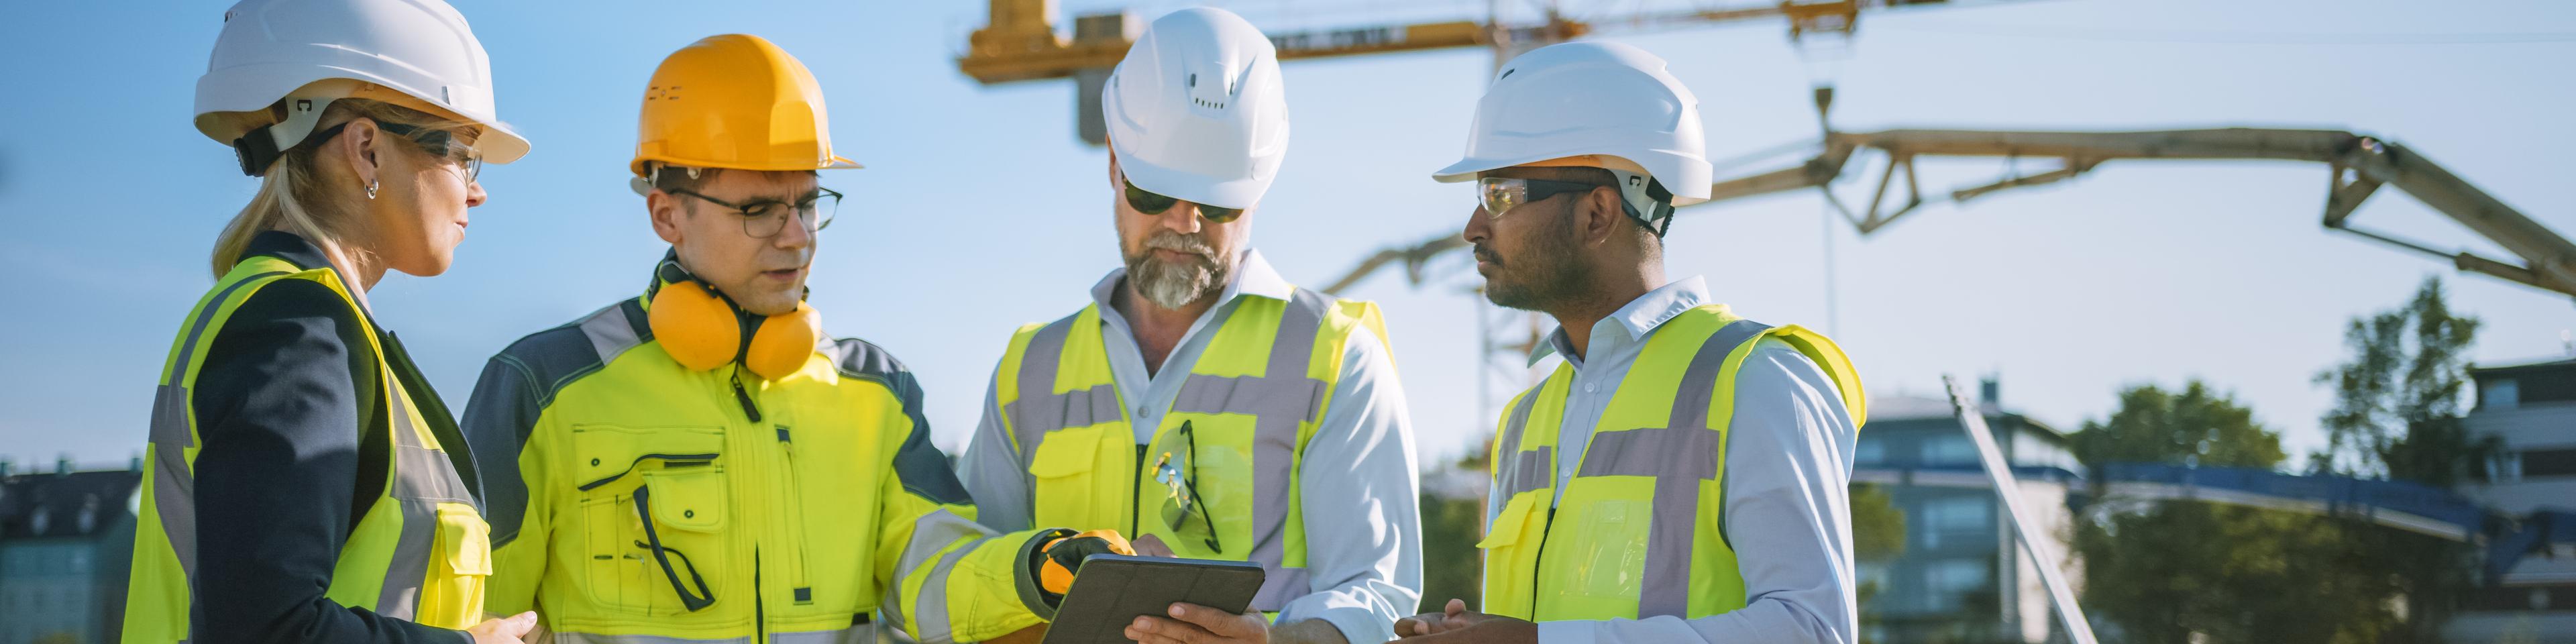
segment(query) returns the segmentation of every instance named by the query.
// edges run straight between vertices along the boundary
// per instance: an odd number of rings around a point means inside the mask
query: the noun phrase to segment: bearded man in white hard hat
[[[1802,327],[1757,324],[1714,302],[1702,277],[1667,279],[1661,262],[1673,207],[1705,201],[1712,186],[1696,99],[1652,53],[1616,43],[1576,42],[1536,49],[1505,64],[1478,105],[1464,159],[1433,174],[1441,182],[1475,181],[1480,199],[1464,229],[1491,302],[1549,314],[1561,324],[1529,358],[1533,366],[1551,354],[1564,357],[1545,381],[1516,397],[1500,420],[1494,446],[1482,607],[1474,612],[1453,598],[1442,611],[1402,620],[1398,634],[1429,642],[1853,642],[1857,633],[1847,487],[1856,433],[1866,414],[1861,387],[1850,364],[1831,341]]]
[[[1392,623],[1417,606],[1421,578],[1416,466],[1408,417],[1376,306],[1292,286],[1248,243],[1251,225],[1286,152],[1290,127],[1274,47],[1258,30],[1233,13],[1199,7],[1154,20],[1106,82],[1102,99],[1111,151],[1105,179],[1124,267],[1111,271],[1091,289],[1089,305],[1053,323],[1024,325],[1012,337],[989,390],[982,419],[960,468],[986,526],[1009,532],[1040,525],[1119,530],[1137,537],[1138,550],[1186,557],[1257,562],[1268,574],[1246,615],[1175,603],[1167,617],[1142,616],[1125,631],[1141,642],[1380,642],[1393,638]]]

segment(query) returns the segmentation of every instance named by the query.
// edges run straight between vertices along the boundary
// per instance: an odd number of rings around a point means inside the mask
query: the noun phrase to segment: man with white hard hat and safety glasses
[[[1246,615],[1183,603],[1128,625],[1125,636],[1143,642],[1379,642],[1392,638],[1391,623],[1417,606],[1421,576],[1416,464],[1405,403],[1374,304],[1339,299],[1291,285],[1249,244],[1251,223],[1289,145],[1286,102],[1273,45],[1234,13],[1198,7],[1174,12],[1153,21],[1107,80],[1102,99],[1111,155],[1104,178],[1124,264],[1092,287],[1089,304],[1065,319],[1022,327],[1009,342],[960,468],[989,528],[1008,531],[1039,525],[1117,529],[1138,536],[1138,549],[1183,557],[1258,562],[1268,574]]]
[[[1662,240],[1676,206],[1705,202],[1712,184],[1696,99],[1652,53],[1616,43],[1574,42],[1536,49],[1505,63],[1478,105],[1464,159],[1434,174],[1442,182],[1475,181],[1480,201],[1464,227],[1489,299],[1498,305],[1548,313],[1561,324],[1531,355],[1531,365],[1553,353],[1564,360],[1544,382],[1516,397],[1500,420],[1494,447],[1481,613],[1452,598],[1442,612],[1407,618],[1398,634],[1428,642],[1853,642],[1857,634],[1847,490],[1854,440],[1865,415],[1862,390],[1850,364],[1832,342],[1811,330],[1750,321],[1713,302],[1703,278],[1666,279]]]
[[[805,287],[819,232],[832,222],[840,194],[818,185],[818,170],[859,167],[833,152],[823,93],[804,65],[765,38],[736,34],[708,37],[669,55],[653,73],[642,95],[638,148],[630,167],[652,229],[672,247],[642,279],[644,290],[565,325],[525,337],[490,359],[464,418],[489,491],[495,550],[490,600],[495,610],[537,610],[556,638],[587,642],[834,642],[874,640],[877,620],[891,621],[919,642],[980,641],[1031,630],[1047,618],[1082,557],[1126,548],[1117,533],[1080,536],[1055,529],[995,534],[974,523],[974,508],[930,436],[917,379],[884,349],[858,339],[826,339]]]
[[[484,585],[490,556],[473,461],[455,421],[398,340],[373,317],[368,291],[389,271],[434,277],[449,269],[471,210],[486,200],[476,175],[482,163],[509,163],[527,153],[529,143],[497,119],[489,61],[462,15],[439,0],[247,1],[227,10],[206,71],[197,82],[194,123],[202,134],[233,147],[240,171],[260,179],[259,189],[214,243],[214,285],[181,323],[154,400],[121,637],[126,643],[245,642],[513,644],[535,624],[532,614],[485,620]]]

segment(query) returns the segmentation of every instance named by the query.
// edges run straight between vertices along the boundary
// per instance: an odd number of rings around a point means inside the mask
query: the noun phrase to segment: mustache
[[[1159,249],[1190,253],[1211,257],[1215,254],[1213,248],[1197,235],[1187,235],[1163,229],[1150,237],[1143,245],[1148,249]]]
[[[1480,260],[1499,266],[1504,264],[1503,260],[1484,245],[1480,244],[1476,244],[1471,247],[1471,253],[1474,258]]]

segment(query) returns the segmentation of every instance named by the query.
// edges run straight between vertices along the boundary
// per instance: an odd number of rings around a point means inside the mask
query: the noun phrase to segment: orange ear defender
[[[814,351],[821,336],[818,312],[800,299],[795,310],[781,315],[759,316],[746,313],[733,301],[680,267],[675,258],[666,258],[658,268],[647,323],[659,343],[676,361],[693,370],[711,370],[739,360],[747,369],[764,379],[775,380],[799,371]]]

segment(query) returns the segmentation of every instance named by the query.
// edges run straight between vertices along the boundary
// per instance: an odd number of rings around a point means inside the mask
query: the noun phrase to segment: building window
[[[2518,407],[2519,399],[2519,381],[2512,378],[2496,378],[2482,383],[2478,393],[2478,405],[2481,409],[2508,410]]]
[[[2500,450],[2488,458],[2486,465],[2488,481],[2493,484],[2505,484],[2519,482],[2522,477],[2522,459],[2519,454],[2509,451]]]
[[[1929,465],[1975,465],[1979,460],[1977,450],[1965,435],[1952,435],[1931,439],[1921,444],[1923,463]]]
[[[1885,457],[1885,449],[1883,440],[1864,438],[1859,443],[1856,449],[1855,464],[1864,466],[1881,464]]]
[[[2516,473],[2518,478],[2531,477],[2576,476],[2576,448],[2523,450],[2520,454],[2520,467]]]
[[[1991,582],[1992,568],[1983,559],[1953,559],[1929,563],[1925,569],[1925,587],[1936,595],[1947,596],[1942,603],[1956,605],[1959,595],[1984,589]]]
[[[1931,500],[1921,505],[1921,516],[1916,518],[1921,526],[1919,532],[1922,545],[1928,549],[1942,547],[1943,543],[1983,542],[1994,525],[1993,502],[1989,497],[1958,496]]]

